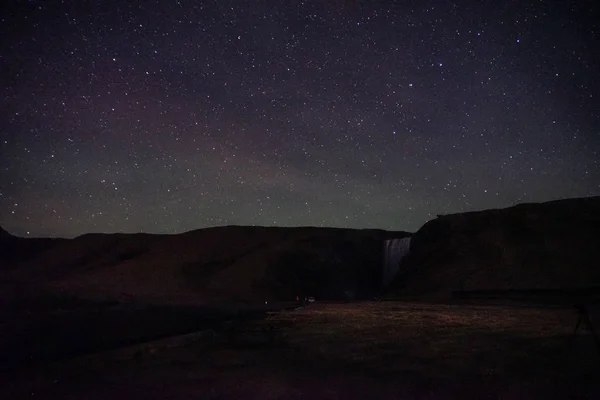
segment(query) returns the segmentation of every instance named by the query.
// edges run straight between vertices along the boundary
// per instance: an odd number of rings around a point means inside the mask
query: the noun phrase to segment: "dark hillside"
[[[522,204],[509,208],[440,216],[424,225],[418,232],[413,235],[410,254],[405,258],[401,268],[403,272],[394,283],[388,295],[420,295],[444,297],[457,290],[561,288],[600,286],[600,197],[561,200],[538,204]]]
[[[9,233],[0,226],[0,270],[9,268],[17,263],[25,261],[31,258],[55,244],[65,239],[37,238],[20,238]]]
[[[410,235],[404,232],[303,227],[295,228],[279,228],[228,226],[203,229],[175,235],[125,234],[88,234],[72,239],[26,239],[7,235],[0,253],[5,265],[0,281],[10,285],[22,287],[34,286],[98,300],[130,301],[134,300],[169,303],[251,302],[274,300],[293,300],[295,296],[303,294],[338,300],[372,295],[378,290],[381,279],[382,243],[385,239]],[[37,251],[29,251],[34,246]]]

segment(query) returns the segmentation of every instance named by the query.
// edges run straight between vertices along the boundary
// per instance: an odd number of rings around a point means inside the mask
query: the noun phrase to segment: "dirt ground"
[[[343,304],[318,304],[302,309],[271,314],[264,320],[228,324],[179,341],[152,343],[133,349],[107,352],[48,364],[14,374],[4,380],[1,398],[74,399],[330,399],[413,399],[482,398],[499,399],[600,398],[600,354],[590,334],[582,326],[577,337],[572,335],[578,316],[574,310],[566,309],[461,305],[422,304],[394,302],[368,302]]]

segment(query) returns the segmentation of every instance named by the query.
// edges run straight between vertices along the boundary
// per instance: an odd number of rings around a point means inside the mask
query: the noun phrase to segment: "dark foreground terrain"
[[[191,399],[241,398],[256,399],[274,399],[501,398],[505,399],[556,398],[600,398],[600,356],[590,335],[584,331],[573,337],[577,314],[571,309],[470,305],[454,305],[389,302],[369,302],[341,304],[317,304],[308,308],[272,313],[261,319],[234,320],[194,333],[144,344],[57,361],[51,361],[3,375],[1,398],[84,399]]]
[[[388,288],[381,285],[384,240],[410,236],[407,232],[313,228],[216,227],[172,235],[84,235],[74,239],[25,239],[0,231],[0,399],[38,398],[47,399],[188,399],[235,398],[252,399],[523,398],[600,398],[600,347],[585,330],[576,337],[572,336],[578,317],[574,305],[598,304],[600,296],[600,197],[517,205],[506,209],[445,215],[428,222],[412,236],[410,250],[399,266],[399,273]],[[379,298],[398,301],[317,304],[295,310],[295,296],[314,296],[320,301],[343,301]],[[591,318],[598,331],[597,313],[592,309]]]
[[[71,295],[46,292],[35,295],[28,293],[24,296],[5,297],[0,304],[0,372],[7,376],[48,363],[152,341],[208,329],[215,329],[230,321],[241,323],[264,318],[267,312],[297,307],[295,303],[224,304],[220,306],[208,306],[145,304],[137,302],[119,303],[112,301],[93,301],[81,299]]]

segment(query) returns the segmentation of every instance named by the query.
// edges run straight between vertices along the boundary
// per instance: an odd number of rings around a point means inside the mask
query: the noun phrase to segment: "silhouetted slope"
[[[303,294],[340,299],[348,293],[362,295],[376,292],[380,281],[382,241],[388,238],[408,236],[403,232],[322,228],[275,228],[229,226],[198,230],[176,235],[122,234],[88,234],[73,239],[56,241],[27,259],[16,259],[0,277],[3,281],[21,285],[32,285],[93,298],[166,302],[199,302],[291,300],[297,295]],[[25,243],[31,239],[18,238]]]
[[[31,258],[50,247],[53,244],[65,239],[37,238],[22,238],[12,235],[1,227],[0,228],[0,270],[7,269],[19,262],[22,262]]]
[[[537,204],[522,204],[505,209],[481,211],[441,216],[425,224],[412,238],[410,252],[402,264],[401,269],[404,273],[398,276],[388,293],[392,296],[399,295],[421,295],[444,296],[455,290],[553,288],[592,286],[600,285],[600,197],[561,200]]]
[[[301,235],[279,247],[278,256],[267,260],[262,286],[269,288],[269,292],[283,297],[289,289],[294,293],[316,296],[321,299],[339,299],[370,298],[380,291],[382,255],[381,253],[384,240],[399,236],[380,231],[369,230],[359,231],[340,231],[334,233],[325,231]],[[287,285],[280,285],[283,281]]]
[[[1,227],[3,226],[0,226],[0,240],[5,240],[12,237],[12,235],[8,232]]]

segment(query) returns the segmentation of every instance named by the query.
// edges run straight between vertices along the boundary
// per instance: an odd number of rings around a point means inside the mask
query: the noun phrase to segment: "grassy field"
[[[425,304],[390,302],[370,302],[342,304],[318,304],[308,308],[271,314],[266,319],[242,322],[235,321],[184,340],[147,344],[132,350],[114,351],[47,365],[6,382],[4,398],[112,398],[178,399],[183,398],[317,399],[382,398],[600,398],[600,356],[591,337],[584,331],[574,338],[573,329],[578,317],[574,311],[543,308]]]

